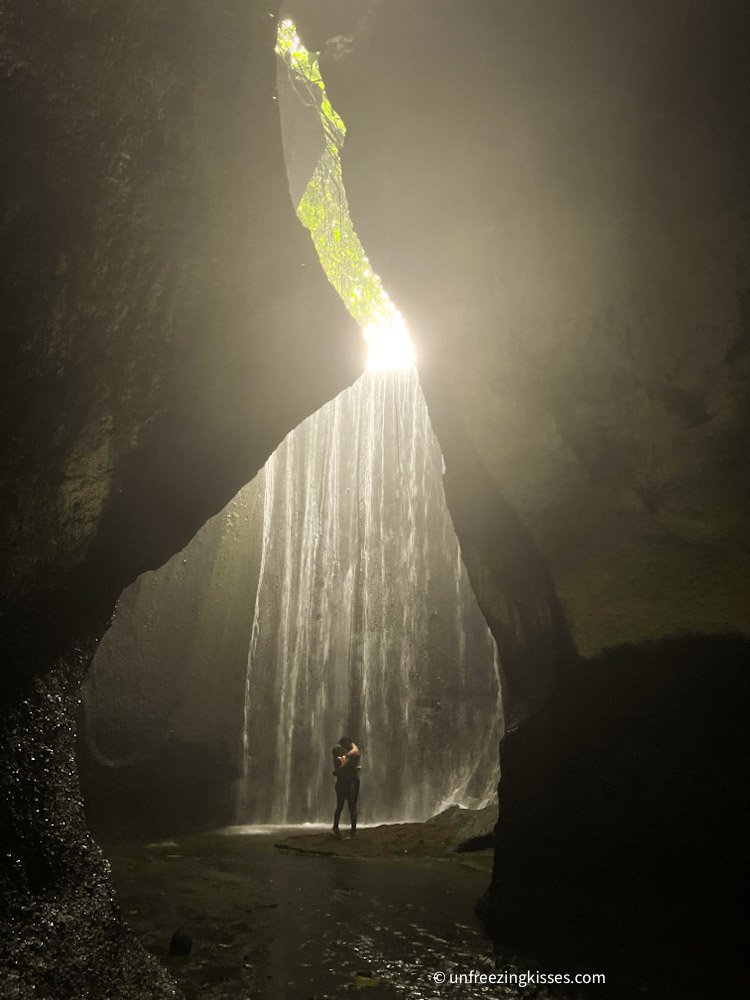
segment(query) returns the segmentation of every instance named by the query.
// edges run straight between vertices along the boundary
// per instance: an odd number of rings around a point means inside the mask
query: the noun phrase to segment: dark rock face
[[[501,688],[506,729],[512,732],[537,710],[563,681],[576,657],[565,614],[545,559],[528,530],[485,467],[462,420],[456,399],[437,365],[422,362],[420,376],[430,410],[431,421],[443,452],[445,465],[444,484],[446,498],[461,547],[461,553],[481,609],[497,643],[500,654]]]
[[[76,598],[106,606],[140,570],[160,564],[249,479],[287,430],[358,374],[360,353],[355,331],[319,274],[310,243],[289,209],[275,101],[275,21],[261,3],[220,15],[197,8],[179,16],[170,3],[86,4],[60,4],[54,17],[31,4],[22,15],[6,13],[4,65],[8,143],[15,155],[4,160],[3,308],[8,336],[2,403],[7,452],[4,486],[12,502],[3,512],[1,609],[17,614],[63,577],[74,578]]]
[[[394,2],[383,0],[370,6],[349,44],[350,60],[333,48],[322,63],[332,101],[349,125],[343,167],[354,223],[376,268],[418,339],[419,365],[434,425],[446,457],[446,492],[476,594],[504,652],[512,652],[506,680],[517,724],[546,699],[544,710],[503,744],[496,873],[486,911],[497,937],[539,952],[553,937],[552,919],[599,925],[602,939],[626,941],[633,959],[646,961],[655,914],[678,918],[677,950],[688,955],[690,886],[711,887],[711,913],[732,924],[730,884],[719,871],[737,847],[738,795],[726,789],[724,762],[738,752],[737,719],[747,695],[737,669],[743,640],[667,639],[687,629],[715,634],[748,629],[748,441],[747,289],[750,285],[748,155],[747,21],[743,4],[611,3]],[[556,589],[580,651],[589,656],[615,643],[662,639],[664,644],[601,657],[573,668]],[[671,989],[685,991],[696,962],[686,961]],[[676,763],[681,756],[700,769],[699,789]],[[688,736],[708,699],[696,746]],[[609,897],[622,916],[601,915]]]
[[[262,547],[263,487],[257,477],[198,532],[188,546],[157,571],[143,575],[120,596],[111,625],[98,648],[83,685],[77,758],[88,818],[96,835],[120,837],[126,832],[154,840],[186,830],[213,829],[235,822],[237,781],[242,777],[241,745],[247,666]]]
[[[712,632],[748,628],[748,438],[747,293],[750,282],[748,219],[748,20],[739,1],[712,8],[663,0],[651,3],[534,0],[523,4],[483,1],[398,3],[380,0],[353,39],[351,58],[322,57],[331,99],[350,126],[342,158],[353,221],[376,269],[418,337],[420,369],[439,367],[481,462],[545,555],[580,650],[587,655],[615,642],[657,638],[687,627]],[[436,426],[445,407],[424,382]]]
[[[87,655],[79,650],[27,686],[23,699],[11,707],[5,705],[0,726],[2,809],[0,813],[0,842],[3,856],[0,871],[0,987],[3,997],[14,1000],[34,995],[54,1000],[87,996],[106,996],[123,1000],[177,996],[163,968],[142,950],[123,923],[109,883],[109,866],[86,828],[74,757],[75,743],[73,720]]]
[[[747,774],[750,640],[736,635],[709,637],[687,635],[655,643],[619,647],[585,662],[565,695],[553,699],[527,726],[505,739],[501,753],[500,816],[496,831],[498,845],[492,883],[480,909],[488,928],[503,945],[534,949],[551,963],[609,969],[608,982],[624,992],[645,986],[658,996],[702,996],[736,990],[744,960],[744,897],[736,872],[748,837]]]
[[[3,649],[2,681],[0,921],[3,941],[15,949],[0,970],[3,997],[103,995],[96,978],[106,977],[108,996],[162,996],[168,987],[142,955],[140,979],[132,979],[118,913],[107,888],[106,867],[84,826],[69,727],[83,652],[104,630],[118,595],[138,574],[165,561],[254,474],[287,431],[355,378],[363,365],[357,332],[319,271],[309,239],[298,224],[286,189],[275,89],[275,5],[260,3],[181,7],[167,0],[132,0],[114,5],[93,0],[66,0],[56,5],[2,3],[1,105],[5,151],[0,168],[0,307],[4,321],[4,363],[0,380],[0,416],[3,432],[0,606]],[[50,901],[65,916],[65,933],[43,931]]]
[[[171,937],[168,950],[170,955],[179,956],[188,956],[192,949],[192,941],[189,935],[177,930]]]

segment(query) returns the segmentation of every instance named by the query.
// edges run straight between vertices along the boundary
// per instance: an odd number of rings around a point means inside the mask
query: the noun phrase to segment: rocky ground
[[[470,855],[454,854],[444,840],[446,822],[417,826],[362,830],[355,841],[336,842],[330,833],[274,834],[210,834],[148,845],[112,844],[107,846],[118,897],[130,926],[142,945],[165,966],[189,1000],[246,1000],[251,997],[296,1000],[343,997],[362,990],[371,998],[494,997],[559,997],[569,995],[537,988],[524,990],[515,985],[436,984],[431,975],[520,969],[511,959],[496,957],[473,914],[474,906],[489,877],[461,863]],[[170,954],[170,943],[177,932],[190,938],[189,955]]]
[[[334,837],[328,829],[311,832],[296,832],[275,841],[276,849],[299,853],[346,857],[440,857],[456,860],[456,851],[461,857],[461,863],[490,872],[492,863],[493,828],[497,818],[497,807],[491,806],[482,810],[468,810],[453,806],[424,823],[390,824],[360,828],[353,839],[342,817],[341,839]]]

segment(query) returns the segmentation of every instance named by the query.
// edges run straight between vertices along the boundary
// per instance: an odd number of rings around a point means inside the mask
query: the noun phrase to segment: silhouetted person
[[[360,784],[359,774],[360,764],[360,750],[348,736],[343,736],[333,749],[334,773],[336,780],[336,805],[333,824],[333,833],[340,838],[339,821],[345,802],[349,811],[351,830],[351,836],[355,836],[357,823],[357,802]]]

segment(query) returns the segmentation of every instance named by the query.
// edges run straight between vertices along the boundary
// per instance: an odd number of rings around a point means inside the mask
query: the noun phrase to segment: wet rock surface
[[[479,852],[487,863],[493,837],[492,832],[497,819],[497,809],[494,805],[481,810],[468,810],[453,806],[424,823],[391,824],[359,828],[353,838],[342,816],[341,839],[334,837],[331,830],[310,833],[298,832],[276,840],[275,845],[278,850],[333,856],[370,858],[377,857],[429,856],[444,857],[456,851],[470,856],[475,853],[470,849],[479,842],[483,849]]]
[[[159,1000],[176,995],[173,983],[153,959],[145,954],[123,922],[109,879],[109,865],[87,829],[74,761],[74,709],[85,656],[81,651],[29,687],[24,698],[0,718],[0,756],[5,766],[0,772],[0,842],[3,854],[0,870],[0,996],[5,1000],[26,1000],[31,997],[59,1000],[106,997],[110,1000]]]
[[[312,247],[294,216],[285,179],[275,91],[274,5],[263,2],[226,5],[218,12],[199,4],[181,8],[167,0],[130,0],[114,5],[98,0],[64,0],[53,6],[0,1],[0,115],[7,148],[0,167],[0,303],[7,344],[0,379],[2,440],[0,535],[0,922],[2,926],[2,996],[47,995],[51,1000],[121,995],[160,996],[165,977],[145,961],[135,977],[138,950],[120,927],[105,870],[83,820],[72,734],[76,684],[124,586],[177,551],[258,469],[288,430],[358,376],[363,356],[354,326],[319,270]],[[65,916],[65,933],[44,931],[58,911]]]
[[[606,964],[615,972],[642,978],[660,998],[733,994],[743,983],[746,948],[746,900],[735,873],[750,835],[747,784],[750,640],[738,635],[720,637],[682,636],[660,643],[618,647],[581,665],[573,682],[522,729],[507,737],[501,748],[500,804],[495,864],[490,890],[483,902],[484,921],[497,940],[533,947],[550,961],[560,955],[609,957]]]
[[[363,360],[356,330],[320,272],[311,245],[295,218],[286,183],[275,93],[275,5],[255,1],[215,16],[199,5],[180,13],[166,0],[129,0],[119,5],[63,0],[54,10],[0,3],[4,26],[0,71],[5,95],[0,111],[9,148],[2,169],[2,308],[8,327],[6,362],[0,375],[5,446],[2,479],[7,498],[0,516],[0,612],[20,613],[67,577],[74,601],[107,606],[138,573],[162,563],[249,480],[290,428],[357,377]]]

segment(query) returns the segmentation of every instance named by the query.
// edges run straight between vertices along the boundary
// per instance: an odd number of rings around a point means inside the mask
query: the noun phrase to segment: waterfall
[[[422,820],[451,804],[479,807],[491,800],[497,781],[499,740],[502,726],[497,650],[470,588],[442,490],[443,459],[431,426],[415,368],[366,372],[355,384],[289,434],[264,468],[262,556],[247,666],[242,744],[243,772],[237,799],[238,823],[329,822],[332,811],[333,784],[330,749],[344,732],[356,740],[362,751],[361,818],[366,822]]]

